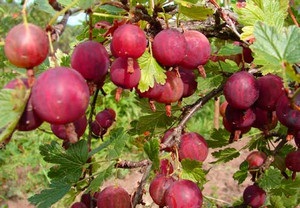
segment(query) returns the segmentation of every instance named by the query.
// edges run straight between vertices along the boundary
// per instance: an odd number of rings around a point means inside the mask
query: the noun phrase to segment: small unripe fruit
[[[264,152],[258,151],[254,151],[252,152],[247,156],[246,161],[248,162],[250,170],[252,168],[258,168],[264,164],[264,163],[267,158],[266,154]]]

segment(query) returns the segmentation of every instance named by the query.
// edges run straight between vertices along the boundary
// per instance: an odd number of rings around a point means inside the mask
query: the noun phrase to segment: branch
[[[209,2],[215,6],[217,10],[217,14],[218,12],[220,16],[226,23],[226,26],[235,34],[238,39],[240,39],[240,33],[239,33],[236,25],[237,21],[237,18],[235,14],[228,10],[225,10],[219,6],[217,2],[214,0],[209,0]],[[245,43],[247,44],[246,41]]]
[[[128,161],[126,160],[117,162],[115,165],[116,168],[120,168],[129,169],[137,168],[151,165],[151,161],[150,161],[146,159],[147,160],[143,160],[138,162]]]
[[[142,201],[142,197],[144,192],[144,188],[146,184],[148,178],[150,174],[152,167],[152,163],[149,161],[150,162],[146,169],[140,182],[139,181],[139,185],[136,192],[134,194],[132,201],[132,207],[136,207],[137,204],[141,204],[143,203]]]
[[[179,142],[179,138],[184,127],[190,118],[201,108],[210,100],[215,97],[219,95],[223,90],[224,84],[221,84],[218,88],[214,89],[206,95],[203,97],[199,99],[193,104],[185,107],[182,114],[181,115],[181,120],[177,127],[174,128],[174,130],[161,146],[161,149],[164,149],[173,146],[174,142],[177,143]]]
[[[47,29],[45,30],[50,31],[51,31],[51,39],[53,42],[59,39],[60,35],[61,36],[64,31],[67,24],[68,20],[71,15],[80,11],[82,9],[78,9],[70,10],[70,9],[66,11],[62,19],[59,23],[52,27],[51,25],[48,25]],[[49,5],[55,10],[59,12],[65,9],[62,5],[55,0],[49,0]]]

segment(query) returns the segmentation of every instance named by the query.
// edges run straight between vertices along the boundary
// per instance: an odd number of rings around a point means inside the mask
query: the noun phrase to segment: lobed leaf
[[[110,135],[109,139],[105,141],[98,146],[97,148],[93,149],[90,151],[88,156],[90,157],[99,152],[103,150],[104,150],[116,140],[120,138],[122,139],[125,135],[126,133],[124,129],[125,128],[117,128],[110,131]]]
[[[98,174],[98,176],[92,180],[89,186],[86,191],[90,191],[94,192],[99,191],[99,189],[105,180],[109,178],[113,174],[114,164],[116,163],[111,164],[108,168],[107,168]]]
[[[240,154],[238,150],[234,148],[227,148],[220,150],[212,153],[212,154],[216,159],[217,157],[217,160],[210,163],[213,163],[211,164],[221,163],[225,163],[234,159],[235,158],[237,158]]]
[[[235,11],[237,14],[239,23],[240,23],[247,27],[241,37],[245,40],[252,36],[253,26],[259,21],[263,22],[269,25],[274,26],[277,30],[281,30],[284,25],[284,22],[287,15],[287,9],[289,4],[289,0],[280,0],[282,1],[274,0],[270,0],[266,1],[262,0],[257,0],[253,1],[247,1],[246,7],[244,8],[236,8]]]
[[[281,64],[286,62],[291,64],[299,62],[300,58],[300,45],[299,41],[300,35],[300,28],[293,26],[279,30],[274,27],[261,22],[255,23],[254,32],[255,42],[251,47],[252,51],[258,56],[262,57],[269,63],[273,65],[281,66]]]
[[[145,92],[146,91],[150,88],[154,86],[155,81],[160,84],[164,84],[166,79],[166,76],[165,71],[158,63],[155,59],[150,53],[146,51],[138,60],[139,65],[141,69],[141,78],[139,83],[138,88],[141,92]]]
[[[61,199],[68,193],[71,188],[71,185],[63,181],[57,180],[58,181],[54,180],[50,185],[49,188],[42,191],[38,194],[36,194],[28,199],[30,203],[34,204],[38,208],[47,208],[49,207]]]
[[[282,176],[280,170],[276,169],[275,169],[272,167],[270,167],[270,168],[266,170],[262,176],[261,176],[257,182],[258,182],[258,184],[262,189],[267,190],[276,188],[280,187]]]
[[[210,135],[206,140],[210,148],[217,148],[222,147],[228,145],[228,139],[229,141],[230,134],[227,130],[223,129],[213,129],[212,133]]]
[[[160,143],[158,139],[151,139],[151,140],[144,144],[144,150],[146,154],[147,154],[149,158],[152,162],[152,168],[154,169],[158,169],[159,167],[159,156],[160,148],[159,143]]]
[[[182,168],[181,177],[183,179],[187,179],[193,181],[199,185],[202,186],[206,181],[206,173],[203,169],[202,167],[202,163],[195,160],[185,159],[181,161]]]
[[[234,180],[237,180],[238,181],[238,185],[239,184],[243,183],[246,179],[248,175],[248,171],[249,165],[247,161],[245,161],[241,163],[239,167],[239,170],[235,172],[233,176]]]
[[[75,183],[80,177],[82,173],[83,168],[88,158],[88,148],[86,140],[81,140],[76,143],[71,145],[66,151],[56,142],[53,141],[51,144],[47,144],[40,146],[40,152],[46,162],[52,163],[57,165],[50,169],[48,176],[53,179],[59,179],[69,184]]]

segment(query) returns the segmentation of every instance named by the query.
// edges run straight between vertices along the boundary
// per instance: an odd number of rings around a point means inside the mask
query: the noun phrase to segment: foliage
[[[269,157],[255,174],[249,172],[249,163],[243,160],[239,167],[235,167],[235,172],[232,177],[241,185],[249,178],[267,192],[266,207],[294,207],[300,204],[300,177],[286,167],[284,161],[287,154],[297,149],[294,143],[285,140],[296,133],[279,122],[275,128],[269,130],[253,129],[247,133],[231,132],[220,124],[223,120],[215,106],[219,106],[215,98],[224,101],[223,86],[229,76],[241,70],[247,70],[257,78],[270,73],[275,74],[283,78],[285,90],[293,99],[299,94],[300,34],[299,22],[300,18],[299,1],[291,2],[287,0],[249,0],[242,8],[235,0],[229,5],[216,1],[193,0],[189,1],[177,0],[172,2],[161,0],[110,1],[60,0],[52,4],[45,0],[36,0],[25,6],[18,3],[6,1],[0,5],[0,42],[0,79],[2,87],[12,79],[26,77],[28,72],[11,64],[4,55],[5,35],[13,26],[26,21],[37,24],[57,38],[52,42],[49,57],[40,65],[34,68],[36,78],[45,70],[58,65],[70,66],[72,52],[78,43],[92,39],[103,44],[109,53],[110,62],[115,61],[110,44],[114,30],[124,23],[135,24],[145,31],[149,44],[147,49],[138,60],[141,71],[141,79],[137,88],[123,91],[120,101],[116,103],[115,96],[119,91],[107,75],[103,86],[97,88],[93,83],[89,85],[91,93],[90,104],[87,110],[88,126],[84,134],[77,142],[65,143],[54,136],[48,123],[44,123],[35,130],[28,132],[17,131],[17,126],[26,107],[31,91],[24,88],[13,90],[3,88],[0,92],[0,164],[1,170],[0,185],[11,186],[0,192],[0,197],[6,199],[18,192],[23,192],[30,196],[28,201],[38,207],[70,206],[83,192],[93,194],[102,190],[106,181],[117,176],[120,170],[138,168],[144,173],[143,178],[135,188],[135,193],[130,193],[133,197],[138,197],[143,190],[150,174],[157,174],[160,170],[160,161],[165,158],[170,159],[175,168],[172,174],[176,179],[187,179],[196,183],[202,190],[207,181],[206,176],[212,169],[206,170],[205,161],[185,159],[179,162],[180,135],[184,132],[197,132],[204,137],[210,149],[210,155],[215,158],[210,164],[226,163],[236,158],[242,157],[242,150],[252,151],[257,150],[262,151]],[[166,70],[177,70],[176,66],[170,68],[163,66],[157,61],[152,53],[151,43],[158,32],[166,27],[175,28],[181,31],[191,29],[199,31],[208,37],[211,45],[212,55],[208,61],[195,72],[197,85],[196,92],[192,95],[168,106],[164,103],[155,103],[155,113],[153,109],[153,102],[149,107],[149,100],[138,95],[137,90],[144,92],[154,87],[154,83],[166,84]],[[91,123],[98,111],[111,107],[116,113],[116,122],[101,135],[94,135]],[[18,184],[9,181],[16,181],[17,176],[13,169],[29,167],[28,177],[31,182],[18,190],[13,190]],[[73,16],[78,12],[86,14],[86,19],[74,27],[60,21],[68,15]],[[169,128],[175,128],[167,143],[173,151],[167,152],[160,140]],[[221,206],[219,201],[210,200],[207,196],[204,200],[205,207]],[[249,137],[245,146],[237,148],[228,144]],[[251,49],[254,59],[250,64],[246,62],[245,48]],[[165,114],[171,105],[172,115]],[[232,204],[239,206],[243,203],[238,200]],[[26,20],[21,11],[26,7]],[[299,110],[296,102],[293,110]]]

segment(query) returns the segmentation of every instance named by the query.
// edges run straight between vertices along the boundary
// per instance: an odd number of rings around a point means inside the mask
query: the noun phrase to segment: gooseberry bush
[[[34,1],[33,5],[24,0],[20,13],[20,21],[3,31],[1,51],[5,57],[2,64],[4,78],[6,73],[14,74],[4,84],[0,93],[0,133],[1,151],[7,151],[6,148],[19,132],[44,132],[50,139],[39,147],[40,155],[51,167],[46,174],[50,185],[29,198],[29,202],[37,207],[59,206],[78,208],[148,207],[152,206],[176,208],[221,207],[295,207],[300,204],[300,155],[300,75],[300,32],[299,25],[300,15],[299,0],[268,0],[230,1],[206,0],[174,1],[154,0],[120,1],[51,0],[47,1]],[[207,173],[214,171],[213,164],[226,163],[241,156],[244,150],[248,151],[243,161],[232,176],[239,185],[247,183],[245,190],[230,206],[217,199],[204,194]],[[105,186],[106,180],[115,180],[123,169],[139,169],[143,176],[130,192],[118,184]],[[70,17],[80,12],[87,16],[77,28],[78,35],[68,39],[69,50],[63,52],[59,46]],[[47,24],[39,26],[28,18],[32,7],[52,15]],[[152,198],[153,204],[146,204],[144,200],[146,193]],[[211,120],[210,125],[203,125],[203,118]],[[242,142],[239,148],[234,148],[230,144]],[[210,162],[206,161],[208,156],[214,159]],[[202,113],[207,108],[212,113]]]

